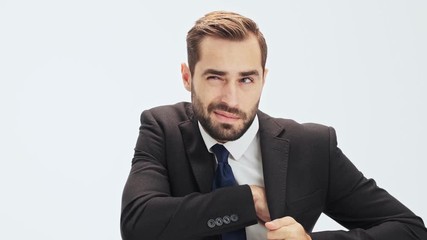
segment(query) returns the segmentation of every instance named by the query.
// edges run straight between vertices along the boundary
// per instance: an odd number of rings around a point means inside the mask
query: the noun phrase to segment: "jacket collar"
[[[260,111],[258,111],[258,116],[260,120],[260,137],[261,153],[263,164],[263,171],[266,195],[270,213],[271,219],[279,218],[285,216],[286,185],[289,155],[289,147],[290,143],[289,139],[284,138],[285,128],[274,119]]]
[[[205,193],[211,192],[212,188],[212,184],[215,171],[215,160],[214,155],[210,154],[201,136],[200,130],[197,125],[197,122],[193,116],[193,111],[190,103],[186,108],[186,112],[189,119],[185,121],[180,123],[179,126],[182,136],[183,141],[189,162],[200,192]]]

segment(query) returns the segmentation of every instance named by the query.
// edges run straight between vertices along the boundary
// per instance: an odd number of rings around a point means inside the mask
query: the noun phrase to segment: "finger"
[[[268,231],[267,234],[267,239],[303,239],[304,235],[302,235],[303,231],[300,231],[299,227],[298,229],[298,224],[291,224],[293,225],[284,226],[279,228],[275,230]]]
[[[307,239],[311,239],[307,233],[305,231],[303,226],[297,222],[292,218],[284,218],[279,221],[274,222],[270,222],[272,225],[276,224],[276,228],[278,224],[279,223],[287,223],[287,221],[292,222],[294,222],[289,225],[285,225],[273,230],[268,230],[267,235],[267,239],[271,240],[276,239],[298,240]]]
[[[279,239],[288,239],[290,236],[292,230],[287,227],[280,227],[280,228],[273,230],[269,230],[267,233],[267,238],[268,240]]]
[[[293,217],[286,216],[286,217],[276,219],[272,221],[266,223],[265,225],[267,229],[271,230],[275,230],[281,227],[288,226],[296,223],[295,219],[291,218]]]

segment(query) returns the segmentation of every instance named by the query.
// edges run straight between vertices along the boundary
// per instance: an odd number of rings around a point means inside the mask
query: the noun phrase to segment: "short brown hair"
[[[191,74],[194,74],[194,68],[200,57],[199,52],[199,46],[204,37],[207,36],[236,41],[246,40],[250,33],[254,34],[259,43],[261,52],[261,65],[264,71],[267,57],[267,45],[263,35],[254,21],[237,13],[222,11],[215,11],[207,14],[203,17],[196,21],[195,25],[190,30],[187,35],[187,52],[188,62]]]

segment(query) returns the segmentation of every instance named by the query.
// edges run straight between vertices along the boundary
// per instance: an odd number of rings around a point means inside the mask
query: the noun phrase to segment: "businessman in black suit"
[[[366,179],[338,148],[334,129],[316,124],[300,124],[295,121],[271,117],[257,109],[267,73],[266,67],[267,47],[263,36],[253,21],[236,13],[224,12],[212,12],[199,19],[187,35],[188,65],[182,64],[181,69],[183,82],[186,89],[191,92],[192,102],[159,107],[144,111],[141,116],[141,125],[130,174],[123,193],[121,227],[123,239],[281,239],[292,240],[325,239],[427,239],[427,231],[422,220],[384,190],[378,187],[372,179]],[[344,231],[311,232],[322,211],[350,230]],[[230,238],[229,233],[243,233],[243,238]],[[232,180],[229,185],[217,185],[225,178]],[[216,149],[219,145],[225,155],[218,154]]]

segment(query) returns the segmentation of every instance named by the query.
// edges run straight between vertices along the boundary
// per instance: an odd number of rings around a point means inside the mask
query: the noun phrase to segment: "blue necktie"
[[[213,189],[224,187],[238,185],[234,177],[231,167],[228,163],[228,159],[229,153],[223,145],[219,144],[215,144],[211,149],[214,153],[217,159],[218,164],[213,184]],[[246,235],[244,227],[243,229],[236,230],[231,232],[223,233],[221,238],[224,240],[246,240]]]

